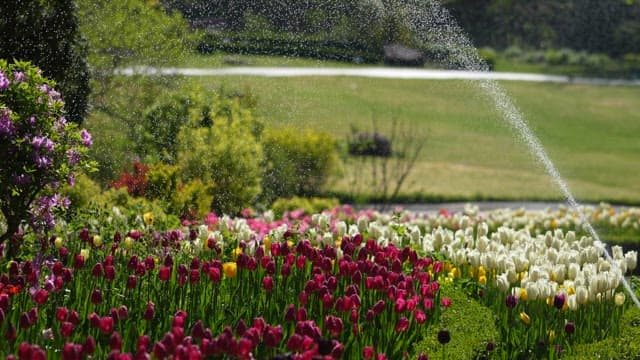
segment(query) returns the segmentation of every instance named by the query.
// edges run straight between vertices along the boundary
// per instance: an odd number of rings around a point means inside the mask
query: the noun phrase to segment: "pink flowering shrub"
[[[55,193],[62,182],[73,183],[73,174],[80,169],[90,170],[94,165],[87,160],[87,150],[92,144],[91,135],[85,130],[78,130],[75,124],[67,122],[65,118],[64,103],[60,93],[55,90],[53,82],[43,77],[39,69],[25,62],[17,62],[10,64],[0,59],[0,159],[0,205],[8,230],[0,236],[0,243],[4,248],[8,239],[8,256],[16,254],[20,244],[19,227],[24,220],[36,231],[49,230],[55,225],[54,210],[68,207],[68,200]]]

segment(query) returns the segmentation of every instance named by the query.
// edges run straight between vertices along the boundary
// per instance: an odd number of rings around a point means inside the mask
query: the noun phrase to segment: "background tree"
[[[57,82],[60,90],[64,96],[67,119],[77,123],[81,123],[87,111],[89,90],[89,72],[86,60],[86,48],[79,33],[78,18],[74,0],[54,0],[50,1],[36,0],[24,0],[22,1],[0,1],[0,57],[9,60],[27,60],[42,69],[44,75],[53,79]]]

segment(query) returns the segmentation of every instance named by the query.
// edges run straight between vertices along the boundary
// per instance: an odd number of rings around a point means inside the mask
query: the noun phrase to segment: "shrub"
[[[171,199],[178,186],[179,174],[180,169],[176,166],[159,163],[150,167],[146,175],[146,181],[147,183],[145,197],[152,200],[157,199],[168,203]]]
[[[489,47],[483,47],[478,50],[480,56],[485,62],[489,67],[489,68],[494,70],[497,59],[498,56],[496,52],[493,48]]]
[[[509,59],[520,59],[523,54],[523,52],[521,48],[516,45],[512,45],[510,46],[504,50],[504,56]]]
[[[79,173],[75,178],[75,183],[73,186],[67,185],[61,188],[61,195],[68,197],[70,201],[71,205],[70,204],[71,215],[76,213],[81,209],[88,207],[93,202],[95,202],[96,194],[101,194],[101,187],[87,175],[83,173]]]
[[[95,165],[87,159],[87,152],[92,143],[91,135],[85,130],[78,131],[77,126],[65,119],[64,103],[59,93],[54,89],[55,83],[42,77],[40,70],[25,62],[8,63],[0,59],[0,158],[4,160],[0,164],[0,207],[7,223],[7,230],[0,238],[2,244],[17,232],[21,223],[29,218],[29,223],[35,231],[50,230],[55,224],[54,210],[68,207],[68,200],[57,194],[60,184],[72,181],[73,174],[80,169],[91,170]],[[20,244],[15,237],[9,244],[8,257],[15,255]]]
[[[183,168],[183,175],[187,180],[200,179],[206,184],[211,184],[213,198],[212,207],[215,212],[229,214],[236,214],[250,205],[261,191],[261,166],[263,159],[262,147],[252,134],[250,127],[245,119],[235,116],[230,119],[217,124],[210,128],[184,128],[180,134],[180,149],[178,153],[178,159]]]
[[[310,130],[301,131],[294,128],[282,128],[278,129],[270,129],[265,132],[262,138],[265,160],[265,166],[263,176],[264,197],[269,201],[279,197],[290,197],[295,195],[306,196],[317,194],[325,183],[336,160],[335,140],[330,134],[317,132]]]
[[[365,156],[390,157],[392,154],[391,141],[384,135],[377,132],[372,133],[355,133],[352,137],[348,139],[348,152],[350,155]]]
[[[305,214],[312,214],[319,213],[325,210],[332,209],[340,205],[339,201],[335,198],[322,198],[314,197],[310,198],[302,197],[294,197],[290,198],[279,198],[271,205],[271,209],[276,217],[277,218],[281,217],[286,212],[296,210],[303,210]]]
[[[603,340],[594,343],[586,344],[579,344],[574,347],[572,353],[565,359],[581,359],[590,358],[613,359],[637,359],[640,352],[640,343],[637,341],[640,337],[640,310],[631,304],[631,308],[627,309],[622,316],[620,332],[619,336],[610,336]]]
[[[171,198],[169,208],[169,212],[178,216],[182,219],[198,219],[200,218],[210,211],[213,199],[211,186],[204,184],[199,178],[184,184],[179,185],[178,190],[171,192]]]
[[[443,347],[438,341],[438,331],[445,327],[449,330],[451,340],[446,346],[446,359],[470,359],[481,358],[486,355],[487,343],[492,342],[497,342],[500,336],[495,326],[494,315],[490,310],[469,297],[461,290],[450,287],[442,287],[442,296],[451,297],[451,306],[442,312],[440,324],[432,324],[425,330],[426,334],[424,339],[415,345],[415,354],[426,353],[431,358],[436,359],[443,358]]]
[[[147,173],[149,170],[149,166],[137,161],[132,164],[132,172],[123,172],[116,181],[113,182],[111,186],[116,189],[126,187],[128,193],[132,196],[137,197],[141,197],[145,196],[148,181],[147,180]]]

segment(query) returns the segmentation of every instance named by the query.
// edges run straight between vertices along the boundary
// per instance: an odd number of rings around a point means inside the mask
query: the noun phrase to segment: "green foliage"
[[[78,30],[78,18],[74,0],[45,1],[39,0],[27,0],[23,1],[0,1],[0,32],[2,39],[0,46],[0,59],[13,59],[29,61],[43,70],[43,75],[56,81],[66,103],[65,108],[69,120],[78,123],[82,122],[88,106],[89,84],[89,72],[86,60],[86,49]]]
[[[611,336],[601,341],[588,344],[579,344],[574,347],[569,355],[562,359],[582,359],[589,358],[612,359],[637,359],[640,352],[640,344],[637,339],[640,339],[640,310],[631,304],[631,307],[625,311],[621,319],[621,326],[619,336]]]
[[[162,163],[158,163],[150,167],[146,175],[147,184],[146,187],[145,197],[149,199],[156,199],[167,202],[170,201],[177,189],[179,178],[179,167]]]
[[[178,153],[178,161],[183,168],[183,175],[185,179],[200,179],[205,183],[211,182],[213,199],[212,207],[217,213],[234,214],[251,205],[261,190],[261,165],[263,158],[262,147],[252,133],[250,114],[242,111],[236,104],[231,117],[224,121],[214,121],[214,125],[209,128],[184,128],[179,135],[180,149]]]
[[[490,47],[483,47],[478,50],[480,56],[485,62],[489,67],[490,69],[494,69],[495,67],[496,62],[497,58],[497,54],[495,50]]]
[[[176,215],[181,218],[194,219],[201,219],[204,215],[210,211],[213,199],[211,186],[202,182],[199,178],[178,186],[178,191],[172,191],[168,212]]]
[[[151,162],[162,161],[169,164],[175,163],[177,152],[177,148],[178,134],[183,125],[190,123],[190,114],[194,108],[200,107],[192,102],[192,97],[184,94],[177,94],[168,97],[168,99],[162,98],[153,106],[146,111],[141,126],[132,133],[133,137],[139,139],[132,139],[137,146],[137,152],[141,157],[146,159]],[[206,116],[208,116],[208,112],[205,112]]]
[[[451,306],[442,312],[440,324],[433,324],[426,329],[424,339],[416,344],[414,354],[427,353],[430,359],[444,358],[449,359],[469,359],[482,358],[486,353],[487,344],[491,341],[495,343],[499,341],[499,334],[496,328],[493,313],[488,309],[469,297],[461,290],[449,287],[441,287],[442,295],[450,297],[452,302]],[[443,354],[443,346],[438,342],[437,335],[438,331],[444,328],[448,329],[452,339],[446,346],[446,358]]]
[[[79,17],[81,21],[81,29],[89,44],[89,61],[95,72],[104,75],[123,65],[147,65],[156,66],[170,63],[190,48],[193,37],[186,22],[179,13],[168,14],[162,7],[151,1],[139,0],[123,0],[119,1],[103,0],[79,0]]]
[[[263,178],[263,191],[265,199],[269,201],[279,197],[289,197],[294,195],[307,196],[317,194],[326,182],[337,159],[335,141],[331,135],[327,133],[298,129],[290,127],[269,129],[265,131],[262,140],[264,150],[265,166]]]
[[[294,197],[290,198],[281,198],[276,200],[270,207],[274,214],[277,218],[281,217],[286,212],[296,210],[303,210],[307,214],[319,213],[325,210],[332,209],[339,206],[340,202],[336,198],[302,197]]]
[[[87,175],[83,173],[79,173],[75,178],[75,183],[73,186],[65,185],[61,190],[61,195],[68,197],[71,202],[70,214],[74,214],[80,210],[88,207],[95,202],[96,194],[100,194],[101,190],[100,186]]]

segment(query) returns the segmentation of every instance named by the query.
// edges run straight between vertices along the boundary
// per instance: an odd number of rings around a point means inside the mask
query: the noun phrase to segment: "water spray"
[[[446,59],[452,65],[454,61],[462,69],[481,72],[489,72],[489,67],[482,59],[476,49],[450,14],[437,0],[414,0],[409,2],[411,18],[406,19],[416,36],[422,36],[421,41],[428,42],[434,42],[441,45],[452,53]],[[524,116],[511,100],[504,89],[495,80],[482,80],[475,83],[489,96],[502,116],[514,129],[519,137],[527,146],[529,151],[544,168],[561,192],[570,208],[576,212],[587,231],[595,241],[594,243],[603,250],[607,261],[612,262],[612,258],[605,246],[584,213],[564,180],[554,165],[540,141],[528,126]],[[624,287],[637,307],[640,308],[640,301],[633,291],[629,283],[623,276],[622,281]]]

